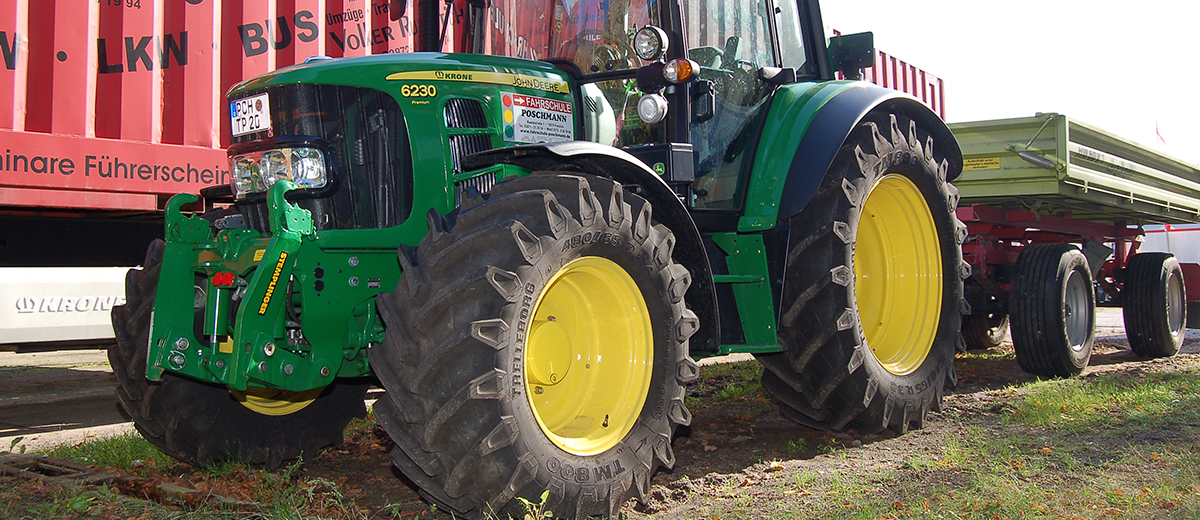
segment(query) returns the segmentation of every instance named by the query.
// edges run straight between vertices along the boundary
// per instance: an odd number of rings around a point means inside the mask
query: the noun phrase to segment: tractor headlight
[[[655,93],[643,96],[639,101],[637,105],[637,109],[638,115],[642,122],[649,124],[654,124],[665,118],[668,108],[668,103],[663,95]]]
[[[323,154],[315,148],[301,147],[286,147],[240,154],[231,158],[232,174],[231,184],[236,199],[240,200],[251,194],[265,192],[278,180],[285,179],[292,181],[301,188],[321,188],[327,184],[327,170]]]
[[[653,26],[646,26],[637,32],[633,39],[633,48],[638,57],[645,61],[653,61],[657,60],[665,54],[669,45],[669,40],[665,31],[659,27]]]

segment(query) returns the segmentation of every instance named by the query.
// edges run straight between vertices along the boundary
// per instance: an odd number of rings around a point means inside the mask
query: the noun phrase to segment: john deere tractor
[[[198,196],[175,195],[166,212],[166,240],[150,247],[143,267],[129,272],[127,302],[112,313],[120,344],[109,352],[123,405],[147,439],[175,458],[200,463],[235,457],[272,466],[339,442],[349,419],[364,415],[364,395],[372,383],[386,389],[373,414],[395,442],[390,458],[428,500],[461,516],[501,515],[550,490],[546,506],[560,516],[614,515],[628,498],[646,493],[654,471],[673,465],[672,432],[692,419],[683,398],[701,357],[750,352],[763,364],[762,385],[779,399],[783,415],[811,428],[868,432],[919,428],[955,380],[953,360],[964,309],[960,245],[966,230],[954,216],[958,192],[947,182],[961,171],[961,152],[941,119],[912,97],[865,83],[833,79],[871,64],[869,34],[825,40],[817,0],[738,0],[682,2],[509,0],[485,5],[469,0],[453,41],[445,41],[438,2],[417,2],[419,48],[461,50],[313,60],[240,83],[229,91],[231,185],[203,193],[229,208],[198,215],[181,211]]]

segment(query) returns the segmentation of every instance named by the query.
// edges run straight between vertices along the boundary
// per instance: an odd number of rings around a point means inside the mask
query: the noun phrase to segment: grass
[[[129,472],[134,471],[137,466],[143,465],[164,467],[176,463],[173,459],[160,451],[136,433],[128,433],[114,437],[90,441],[74,445],[60,445],[46,452],[45,455],[52,457],[94,466],[118,469]]]
[[[1183,372],[1105,373],[1070,380],[1038,381],[996,392],[1010,402],[995,422],[972,423],[945,437],[937,453],[920,453],[907,457],[905,463],[856,476],[850,472],[800,473],[783,491],[811,496],[778,516],[791,518],[828,517],[877,519],[940,518],[988,519],[1045,518],[1200,518],[1200,361],[1193,359]]]
[[[754,361],[745,361],[741,362],[717,363],[701,366],[700,376],[696,381],[688,384],[688,395],[685,399],[685,403],[691,410],[708,405],[726,405],[730,403],[743,403],[752,407],[765,406],[774,407],[774,401],[761,385],[760,379],[762,366]]]
[[[399,505],[384,508],[373,517],[363,510],[339,483],[327,478],[306,478],[301,476],[301,462],[272,471],[254,468],[237,461],[224,462],[206,467],[196,467],[178,462],[164,454],[136,433],[55,447],[44,455],[109,469],[120,469],[129,477],[111,487],[44,484],[35,480],[0,478],[0,519],[39,519],[78,518],[155,520],[160,519],[280,519],[319,518],[364,520],[383,517],[387,512],[400,513]],[[159,483],[172,484],[244,502],[239,505],[218,502],[202,496],[191,498],[167,497],[166,504],[129,497],[153,489]],[[355,419],[346,429],[346,438],[364,443],[375,427],[373,420]]]

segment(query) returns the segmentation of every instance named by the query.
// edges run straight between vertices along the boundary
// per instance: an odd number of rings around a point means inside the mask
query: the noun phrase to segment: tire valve
[[[609,416],[610,415],[606,414],[604,420],[602,424],[602,427],[607,428],[609,425]]]
[[[534,390],[536,394],[541,394],[545,391],[544,390],[543,388],[539,386],[535,386],[535,388]]]
[[[551,322],[555,322],[557,321],[555,316],[552,315],[547,317],[547,320]]]

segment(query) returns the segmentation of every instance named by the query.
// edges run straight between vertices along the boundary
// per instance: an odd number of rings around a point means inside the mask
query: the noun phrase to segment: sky
[[[871,30],[877,48],[943,79],[947,121],[956,122],[1031,116],[1038,112],[1057,112],[1200,166],[1200,24],[1200,3],[1195,0],[907,0],[821,0],[821,6],[827,33],[834,29],[846,34]]]

